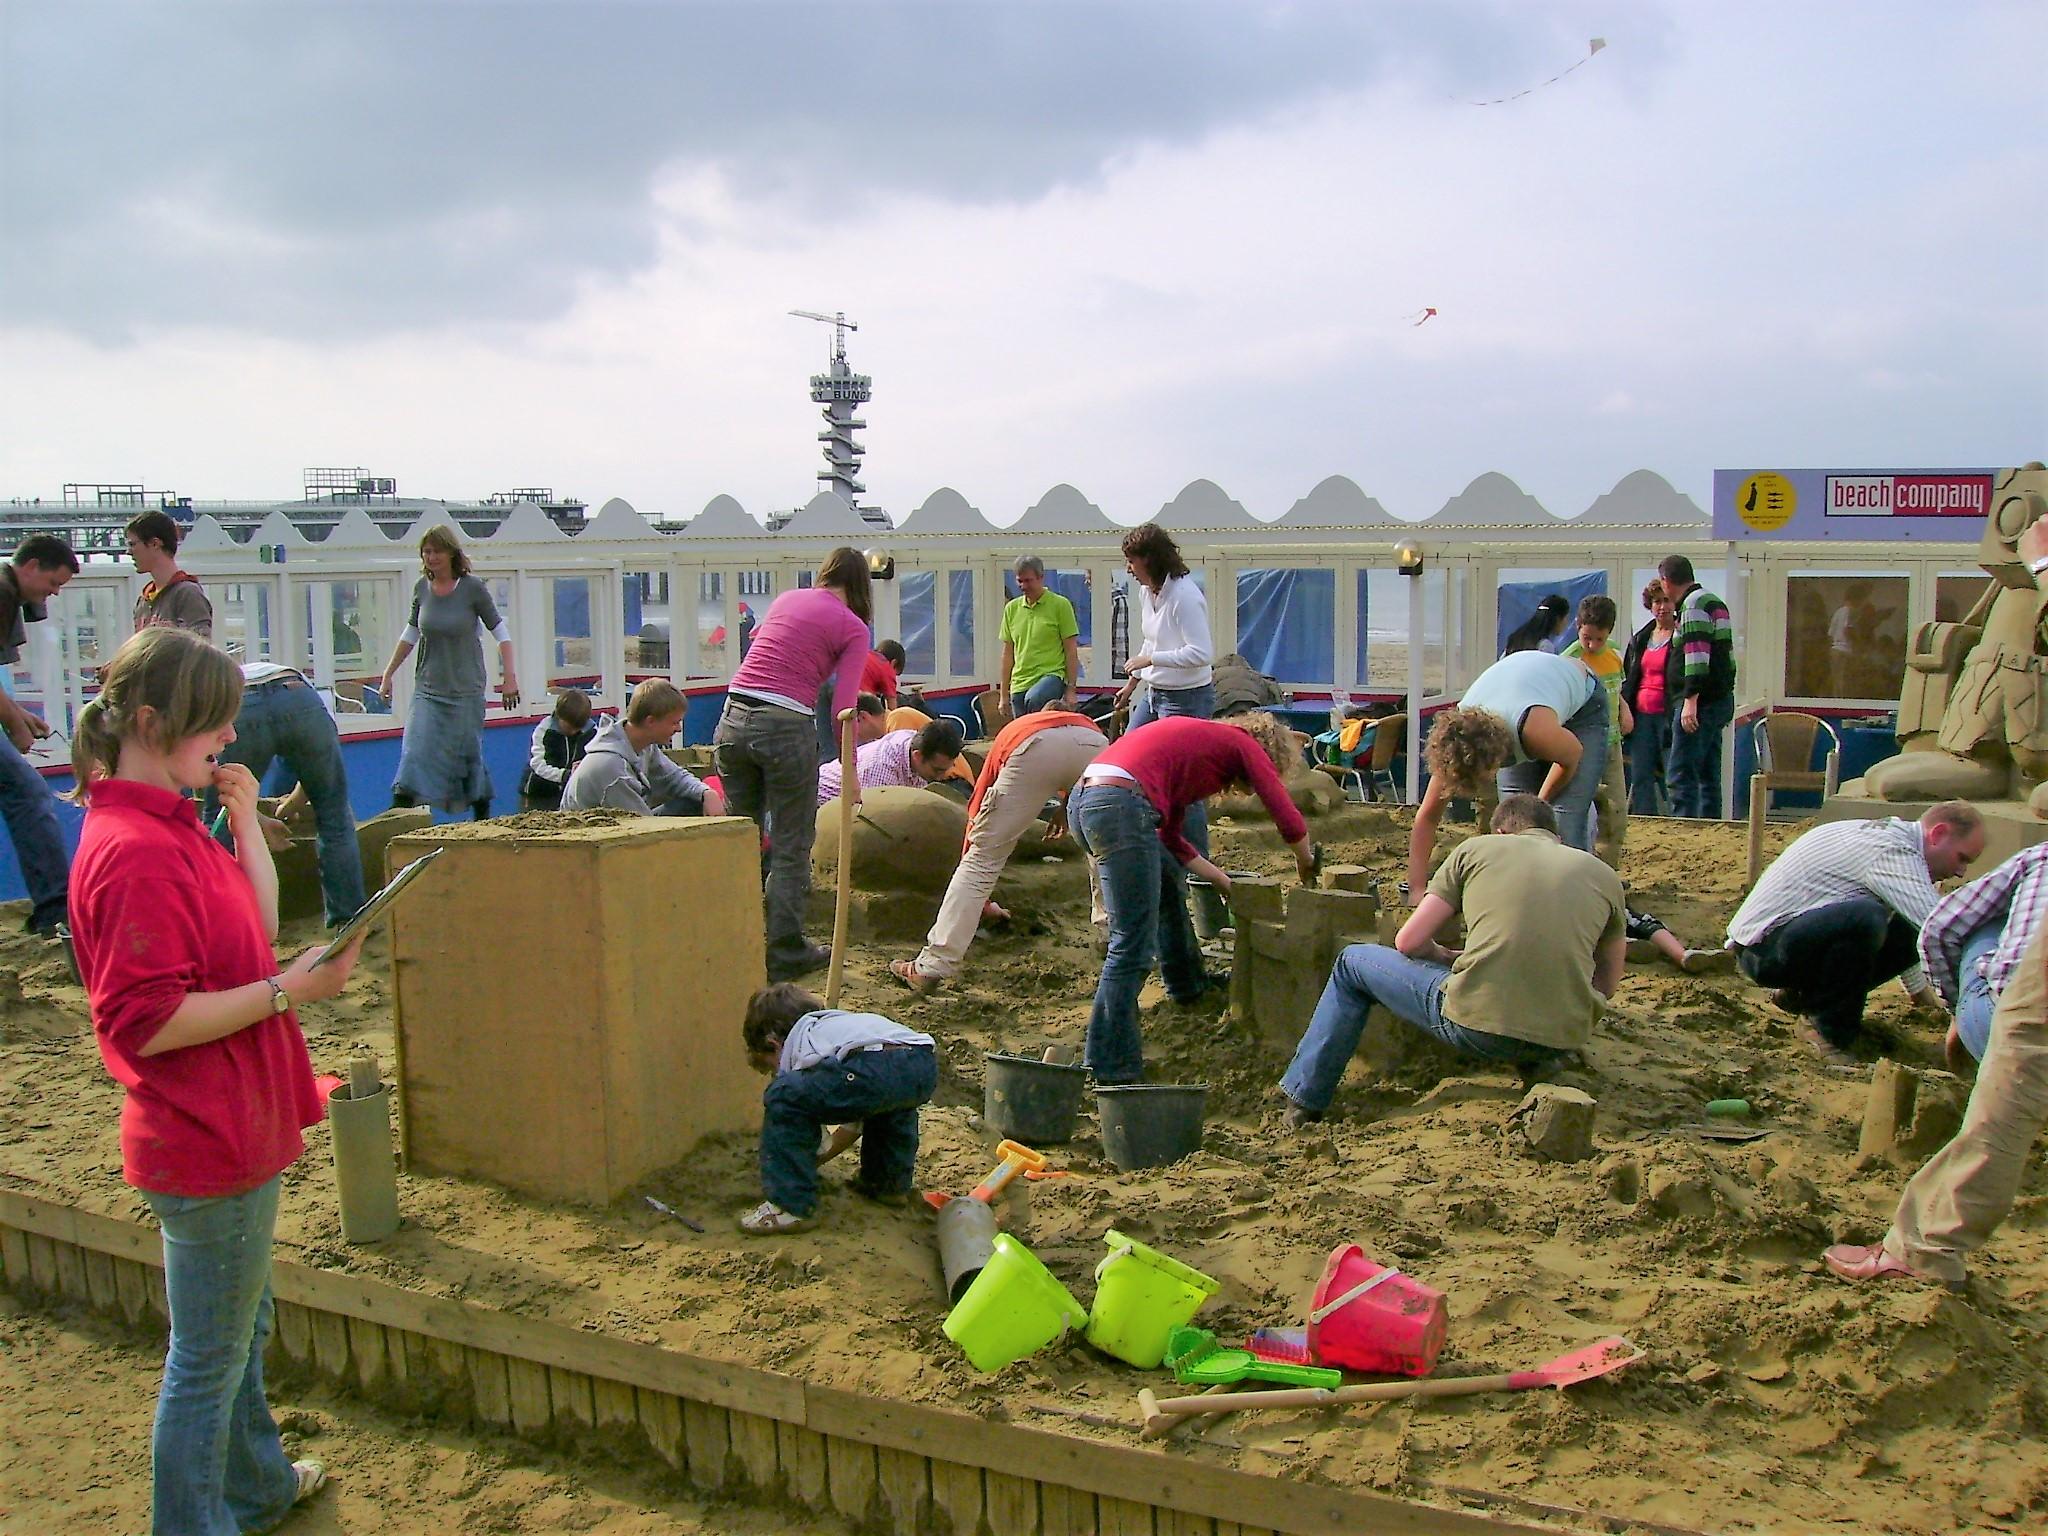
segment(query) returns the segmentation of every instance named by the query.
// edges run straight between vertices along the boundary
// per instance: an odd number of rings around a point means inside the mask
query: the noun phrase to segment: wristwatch
[[[264,979],[272,994],[270,1012],[274,1015],[280,1015],[290,1010],[293,1005],[289,995],[276,978],[272,976]]]
[[[2029,563],[2029,571],[2038,576],[2048,572],[2048,555]]]

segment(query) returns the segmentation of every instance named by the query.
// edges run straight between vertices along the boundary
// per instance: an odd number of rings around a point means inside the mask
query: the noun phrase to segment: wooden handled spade
[[[1302,1388],[1260,1392],[1204,1394],[1159,1400],[1149,1387],[1139,1393],[1142,1438],[1160,1438],[1185,1417],[1254,1409],[1299,1408],[1423,1397],[1444,1397],[1544,1387],[1562,1388],[1615,1372],[1642,1358],[1642,1351],[1625,1337],[1610,1336],[1529,1370],[1466,1378],[1442,1378],[1356,1385],[1329,1389]]]
[[[833,1009],[839,1005],[849,922],[853,830],[856,810],[860,799],[856,733],[856,709],[840,712],[841,813],[840,817],[835,917],[826,995],[826,1005]]]

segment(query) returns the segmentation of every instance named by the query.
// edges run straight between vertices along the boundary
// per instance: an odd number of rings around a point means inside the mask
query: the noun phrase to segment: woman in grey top
[[[474,575],[452,529],[440,524],[423,534],[419,547],[424,576],[415,586],[411,616],[376,687],[388,696],[392,677],[415,648],[419,651],[415,688],[392,794],[393,806],[430,805],[453,811],[468,805],[478,820],[489,817],[493,790],[480,743],[485,711],[485,665],[479,625],[499,643],[502,666],[499,693],[505,709],[519,704],[511,635],[484,582]]]

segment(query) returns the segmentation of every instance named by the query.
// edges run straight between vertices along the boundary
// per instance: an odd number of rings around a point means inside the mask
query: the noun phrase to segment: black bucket
[[[986,1056],[984,1119],[995,1135],[1033,1147],[1066,1143],[1073,1137],[1087,1078],[1086,1067],[1051,1063],[1036,1059],[990,1051]]]
[[[1207,1084],[1186,1085],[1131,1085],[1097,1088],[1096,1095],[1102,1143],[1107,1157],[1116,1167],[1127,1171],[1171,1164],[1199,1149],[1203,1137]]]

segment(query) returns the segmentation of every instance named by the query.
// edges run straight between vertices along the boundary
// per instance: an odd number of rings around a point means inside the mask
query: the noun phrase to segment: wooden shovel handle
[[[1226,1394],[1218,1396],[1198,1395],[1156,1400],[1157,1412],[1171,1416],[1218,1413],[1255,1409],[1307,1408],[1357,1402],[1394,1400],[1410,1397],[1446,1397],[1508,1390],[1517,1385],[1519,1373],[1502,1373],[1496,1375],[1353,1385],[1334,1389],[1299,1388]]]
[[[840,998],[849,921],[853,827],[859,796],[855,711],[850,709],[840,713],[841,737],[841,807],[834,928],[826,996],[826,1006],[837,1008]]]

